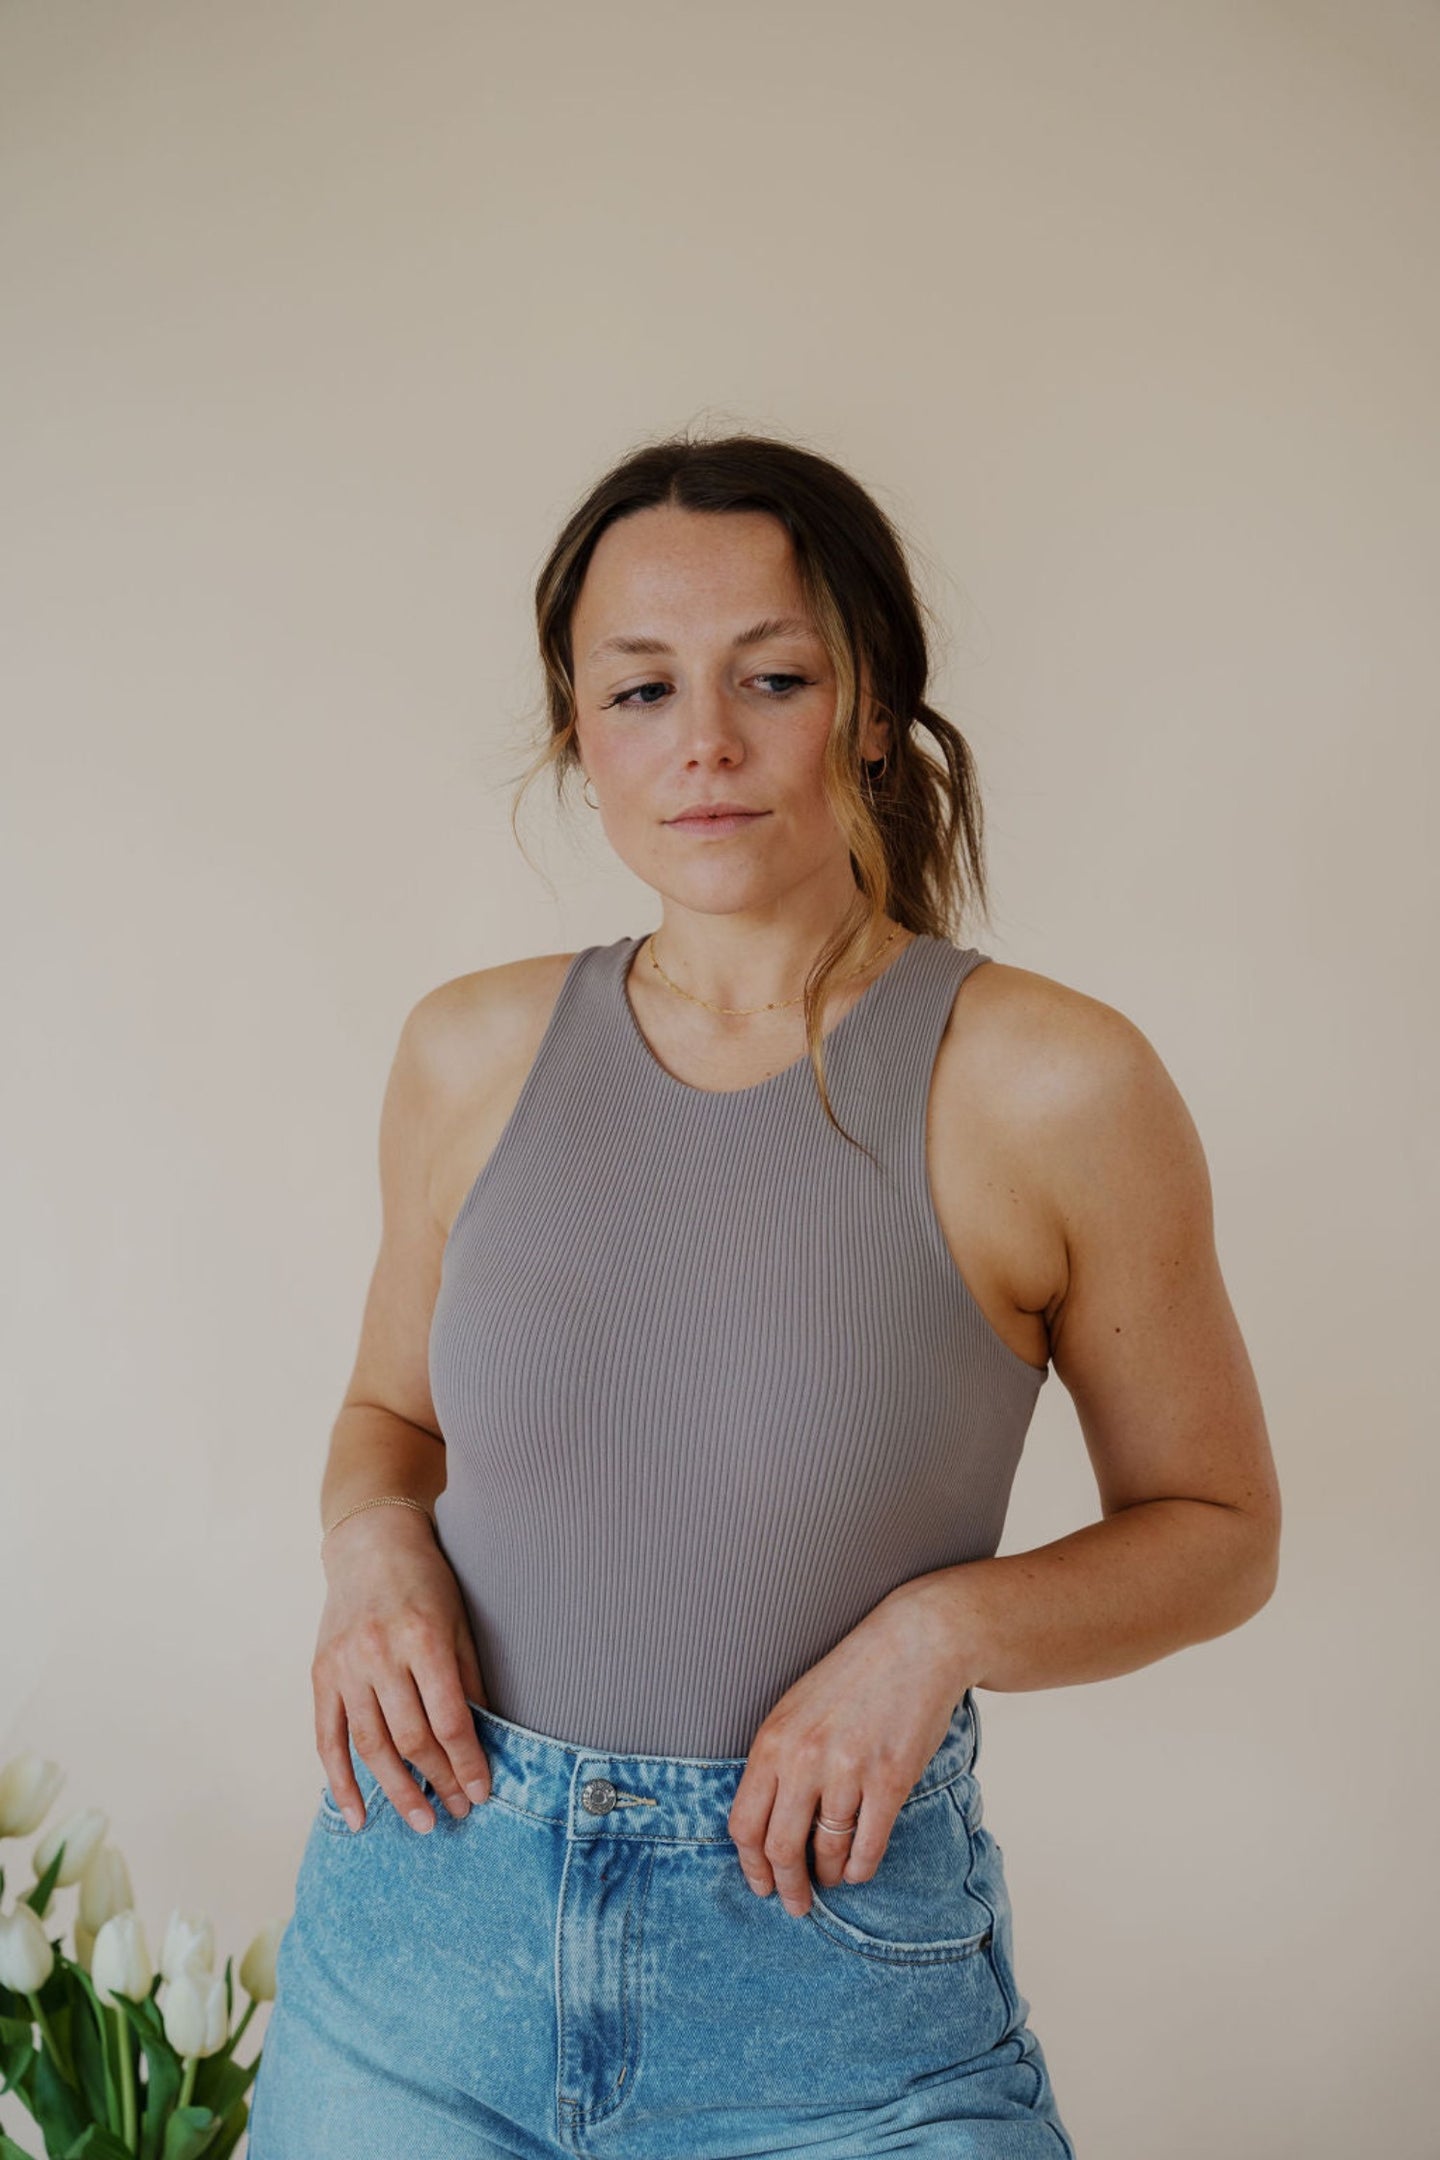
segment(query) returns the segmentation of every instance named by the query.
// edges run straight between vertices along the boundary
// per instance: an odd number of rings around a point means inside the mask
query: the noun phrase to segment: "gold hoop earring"
[[[598,802],[592,802],[587,791],[590,785],[589,775],[587,776],[582,789],[582,794],[588,806],[596,810],[600,807]]]

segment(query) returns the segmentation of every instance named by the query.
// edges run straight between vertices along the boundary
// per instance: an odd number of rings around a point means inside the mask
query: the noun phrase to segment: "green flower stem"
[[[243,2014],[230,2037],[228,2044],[228,2052],[232,2054],[235,2046],[243,2035],[257,2007],[256,1998],[251,1998],[247,2004]]]
[[[32,2015],[39,2026],[43,2041],[68,2082],[74,2084],[74,2065],[60,2045],[36,1993],[27,1991],[27,1999],[30,2005]]]
[[[197,2072],[199,2057],[192,2056],[184,2059],[184,2074],[180,2093],[177,2104],[177,2109],[183,2109],[190,2104]]]
[[[123,2113],[121,2135],[126,2148],[138,2154],[138,2117],[134,2059],[126,2015],[118,2006],[114,2006],[120,2062],[122,2103]]]
[[[110,2020],[106,2014],[107,2008],[89,1982],[89,1975],[85,1968],[76,1966],[75,1970],[83,1975],[87,1983],[85,1997],[96,2020],[104,2085],[104,2127],[113,2131],[116,2127],[115,2081],[112,2062],[113,2048]]]

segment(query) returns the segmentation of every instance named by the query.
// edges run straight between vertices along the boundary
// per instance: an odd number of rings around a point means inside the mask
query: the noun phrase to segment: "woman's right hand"
[[[349,1751],[349,1738],[400,1814],[419,1832],[433,1829],[435,1816],[406,1765],[413,1762],[457,1817],[490,1796],[490,1772],[469,1704],[487,1707],[478,1657],[459,1586],[428,1519],[423,1524],[412,1510],[386,1507],[366,1510],[334,1528],[324,1551],[328,1588],[312,1670],[317,1746],[335,1802],[357,1830],[365,1815]]]

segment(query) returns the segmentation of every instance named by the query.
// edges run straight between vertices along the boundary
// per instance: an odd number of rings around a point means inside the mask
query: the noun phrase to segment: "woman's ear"
[[[892,731],[889,719],[877,719],[870,717],[862,731],[862,760],[867,763],[890,755]]]
[[[860,731],[860,754],[862,762],[868,763],[889,755],[891,748],[891,725],[888,717],[877,717],[875,701],[871,695],[868,671],[862,667],[861,689],[862,721]]]

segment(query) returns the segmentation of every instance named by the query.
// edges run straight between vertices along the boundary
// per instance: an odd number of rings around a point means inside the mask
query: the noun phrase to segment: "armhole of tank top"
[[[969,963],[946,985],[921,1076],[919,1165],[915,1195],[927,1237],[947,1271],[958,1300],[989,1349],[1011,1375],[1038,1390],[1049,1377],[1050,1363],[1038,1368],[1011,1346],[993,1325],[955,1261],[936,1210],[930,1184],[930,1153],[928,1143],[928,1113],[930,1090],[941,1043],[959,995],[966,982],[994,956],[977,948],[955,948],[957,959]]]
[[[442,1275],[446,1260],[459,1234],[516,1124],[522,1109],[537,1085],[558,1031],[563,1009],[586,961],[601,948],[587,945],[574,955],[561,982],[534,1055],[509,1112],[490,1150],[471,1183],[447,1235],[441,1256]]]

